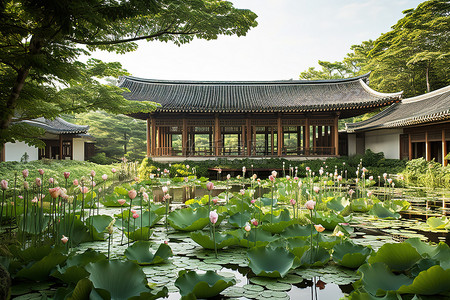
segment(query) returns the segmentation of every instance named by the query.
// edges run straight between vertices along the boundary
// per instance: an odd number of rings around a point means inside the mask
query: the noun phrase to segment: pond
[[[181,293],[175,282],[181,277],[180,270],[195,271],[202,275],[212,270],[227,280],[234,279],[235,284],[225,289],[214,299],[313,299],[330,300],[348,296],[354,289],[353,284],[361,278],[358,268],[362,263],[353,267],[341,263],[344,259],[331,258],[330,253],[337,254],[344,241],[351,241],[347,247],[358,248],[361,252],[369,249],[372,254],[362,257],[365,263],[368,259],[381,260],[376,253],[387,244],[398,244],[405,245],[404,241],[413,237],[415,247],[420,248],[420,241],[444,242],[450,244],[446,228],[449,194],[445,191],[438,193],[413,188],[391,189],[388,194],[384,188],[372,187],[373,194],[384,200],[376,213],[367,207],[379,204],[372,198],[352,198],[347,196],[348,186],[340,190],[335,186],[327,189],[324,184],[319,192],[313,193],[314,184],[296,193],[288,181],[280,180],[274,194],[275,200],[270,198],[272,189],[269,181],[262,189],[246,184],[222,185],[212,190],[211,197],[219,199],[210,210],[218,211],[220,221],[214,226],[215,234],[230,234],[229,239],[236,239],[235,244],[218,250],[217,259],[213,249],[207,249],[196,241],[190,230],[184,229],[206,219],[206,224],[193,231],[211,238],[211,224],[207,216],[205,199],[209,199],[209,190],[195,182],[187,186],[172,184],[164,193],[159,182],[126,183],[110,189],[94,215],[109,216],[109,220],[116,219],[109,241],[104,231],[98,229],[98,240],[79,243],[70,250],[80,255],[92,249],[105,254],[110,252],[110,260],[124,260],[133,242],[129,246],[123,233],[129,225],[136,240],[145,240],[139,224],[144,218],[141,212],[149,208],[152,213],[146,213],[151,219],[153,214],[160,217],[151,233],[150,253],[156,253],[164,243],[169,246],[172,254],[159,264],[144,264],[140,267],[154,290],[167,289],[169,299],[181,299]],[[42,293],[59,300],[57,289],[66,286],[51,276],[44,281],[49,285],[34,285],[42,288],[38,294],[32,284],[23,282],[12,287],[12,295],[18,299],[41,299]],[[154,204],[143,202],[143,209],[139,205],[143,193],[139,193],[133,205],[137,215],[135,219],[122,218],[124,212],[128,213],[128,207],[122,208],[113,201],[129,196],[129,191],[134,189],[138,191],[142,186],[153,193]],[[286,270],[267,270],[258,274],[258,264],[263,264],[253,257],[256,248],[261,250],[266,261],[280,258],[264,252],[273,249],[291,258],[290,265]],[[164,195],[171,195],[169,220],[170,226],[166,223]],[[310,211],[303,205],[306,200],[315,200],[322,211]],[[307,224],[312,221],[317,225],[328,223],[333,225],[322,232]],[[260,224],[248,224],[249,232],[243,229],[251,218],[257,218]],[[177,216],[178,211],[191,211],[189,216]],[[295,195],[298,202],[290,206],[289,199]],[[407,199],[411,206],[400,208]],[[319,256],[320,248],[326,253],[324,258]],[[307,255],[308,249],[315,250],[310,255],[311,262]],[[426,221],[432,218],[436,223]],[[372,290],[369,285],[365,291]],[[350,208],[355,209],[344,214]],[[349,248],[344,253],[351,253]],[[276,272],[283,274],[277,277]]]

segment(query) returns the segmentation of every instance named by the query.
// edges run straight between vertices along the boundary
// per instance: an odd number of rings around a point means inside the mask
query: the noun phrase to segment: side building
[[[83,161],[94,155],[94,138],[88,134],[89,125],[78,125],[70,123],[58,117],[53,120],[46,119],[42,117],[30,120],[20,121],[32,126],[44,129],[46,133],[40,139],[45,143],[45,147],[40,149],[36,147],[28,145],[24,142],[6,143],[4,146],[0,156],[0,161],[19,161],[26,156],[28,161],[38,160],[43,158],[52,159],[74,160]]]
[[[158,161],[169,161],[214,159],[221,157],[280,157],[298,159],[304,158],[338,156],[346,141],[339,142],[338,120],[362,114],[400,101],[401,93],[386,94],[377,92],[368,87],[366,83],[369,73],[359,77],[333,80],[301,81],[297,80],[273,81],[176,81],[145,79],[128,76],[120,78],[119,85],[130,90],[123,95],[129,100],[140,101],[154,101],[160,105],[154,112],[132,114],[133,117],[147,121],[147,156]]]
[[[423,157],[427,160],[434,160],[444,165],[449,164],[446,158],[450,148],[450,86],[419,96],[405,99],[398,103],[393,104],[378,114],[364,121],[350,124],[346,124],[348,135],[348,154],[364,153],[365,149],[370,149],[374,152],[384,152],[386,158],[401,159],[411,159]]]

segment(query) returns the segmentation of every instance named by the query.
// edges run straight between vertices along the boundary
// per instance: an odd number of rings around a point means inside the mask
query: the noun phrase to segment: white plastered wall
[[[375,153],[382,152],[384,153],[385,158],[392,159],[400,159],[400,136],[403,132],[403,129],[380,129],[382,130],[377,130],[365,132],[365,148],[370,150]]]
[[[357,151],[356,153],[357,146],[356,148],[356,133],[350,133],[347,135],[348,141],[348,156],[351,156],[356,155]]]
[[[27,145],[25,142],[17,142],[13,143],[6,143],[5,146],[5,161],[20,161],[24,154],[27,153],[29,157],[28,156],[28,161],[31,161],[38,160],[38,148],[36,147]]]
[[[80,138],[74,138],[73,141],[73,160],[82,161],[86,160],[85,159],[84,154],[84,146],[85,142],[84,139]]]

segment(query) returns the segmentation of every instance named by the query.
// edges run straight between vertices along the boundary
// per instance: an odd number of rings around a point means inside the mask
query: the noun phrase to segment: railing
[[[154,156],[162,156],[201,157],[216,156],[215,147],[202,146],[200,147],[156,147]],[[335,147],[283,147],[281,152],[282,156],[330,156],[335,155]],[[247,157],[247,147],[241,146],[225,147],[220,147],[219,156],[226,156]],[[264,156],[278,156],[277,148],[274,148],[273,153],[270,148],[268,150],[263,146],[251,146],[251,156],[259,157]]]

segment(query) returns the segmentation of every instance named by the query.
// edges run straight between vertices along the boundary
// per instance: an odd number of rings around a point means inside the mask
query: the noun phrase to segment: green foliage
[[[336,263],[345,267],[352,268],[357,268],[361,266],[365,262],[367,257],[371,254],[372,250],[371,248],[361,245],[357,245],[350,241],[346,241],[341,243],[337,244],[333,247],[333,259]]]
[[[148,241],[138,241],[133,244],[126,249],[124,254],[128,259],[136,262],[140,265],[148,265],[159,264],[165,262],[168,258],[173,256],[173,252],[169,246],[163,243],[160,245],[155,253],[151,253],[150,249],[152,242]]]
[[[233,279],[221,276],[216,273],[212,271],[208,271],[204,274],[198,274],[194,271],[187,271],[183,270],[178,273],[178,277],[175,282],[175,286],[179,289],[182,299],[205,299],[214,297],[218,295],[225,289],[230,286],[234,285],[237,282]]]
[[[201,207],[195,210],[190,207],[185,209],[179,209],[171,212],[168,217],[168,221],[170,225],[177,230],[186,231],[193,231],[202,229],[209,224],[208,208],[204,207]]]
[[[423,186],[429,188],[443,187],[448,188],[450,187],[450,165],[444,167],[440,164],[434,161],[427,161],[423,158],[417,158],[419,159],[414,159],[406,163],[406,169],[402,173],[406,181],[410,185],[419,186]]]
[[[89,158],[88,157],[88,161],[95,163],[95,164],[106,165],[112,164],[114,161],[113,159],[106,157],[106,153],[102,152],[98,153],[97,153],[93,156]]]
[[[252,249],[248,251],[247,255],[249,260],[249,266],[252,270],[257,276],[270,277],[283,277],[289,272],[291,268],[295,267],[294,262],[295,256],[285,248],[281,247],[272,248],[272,247],[259,246]]]

